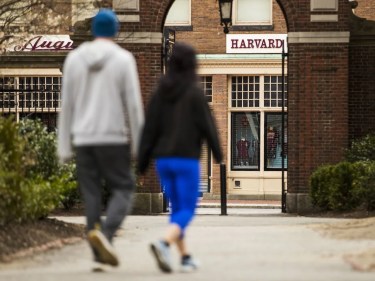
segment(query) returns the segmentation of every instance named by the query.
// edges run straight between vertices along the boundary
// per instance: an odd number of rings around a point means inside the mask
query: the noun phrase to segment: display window
[[[232,130],[231,134],[232,138],[232,144],[231,142],[232,151],[231,164],[232,170],[259,170],[259,161],[260,149],[259,145],[260,135],[260,116],[259,112],[252,112],[250,113],[240,112],[233,113],[231,118],[232,122]]]
[[[265,131],[264,136],[265,158],[265,170],[278,170],[282,168],[282,159],[284,155],[284,166],[286,169],[287,165],[287,115],[283,116],[285,117],[284,122],[285,122],[284,131],[284,146],[282,143],[282,113],[265,113]]]
[[[283,99],[282,92],[282,77],[279,75],[262,75],[244,76],[231,76],[230,111],[231,109],[231,133],[230,137],[231,149],[231,170],[236,171],[276,171],[282,169],[282,159],[284,159],[284,169],[287,169],[287,113],[284,113],[284,146],[282,140],[282,103]],[[284,89],[284,103],[285,109],[287,104],[287,85],[285,82]]]

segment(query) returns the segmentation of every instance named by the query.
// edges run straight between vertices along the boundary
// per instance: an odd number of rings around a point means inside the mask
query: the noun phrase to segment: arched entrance
[[[225,35],[221,26],[217,24],[219,20],[219,13],[211,13],[212,9],[218,11],[218,3],[211,1],[199,1],[177,0],[171,7],[166,18],[164,32],[168,37],[164,37],[164,42],[174,38],[178,41],[187,42],[196,48],[199,66],[198,73],[209,104],[216,118],[221,139],[226,169],[228,199],[272,200],[280,202],[282,195],[282,169],[287,167],[286,147],[282,142],[284,133],[282,123],[282,47],[286,42],[287,27],[283,12],[275,1],[260,1],[264,6],[242,2],[234,3],[234,11],[239,11],[244,5],[249,9],[258,9],[258,13],[245,13],[238,15],[234,12],[233,26],[230,34]],[[201,161],[201,190],[204,199],[219,199],[220,195],[221,176],[218,167],[211,159],[209,149],[204,145]],[[245,26],[238,24],[244,17],[248,21],[253,21]],[[206,6],[205,13],[201,12],[200,3]]]
[[[309,186],[308,181],[311,173],[317,166],[327,163],[333,163],[342,160],[345,149],[348,145],[348,58],[349,28],[348,21],[351,10],[347,0],[329,0],[325,1],[303,0],[277,0],[287,23],[289,56],[288,61],[288,181],[287,212],[301,212],[311,210],[311,206],[309,202]],[[149,33],[150,42],[143,45],[129,43],[125,45],[135,53],[140,64],[140,73],[143,77],[143,91],[146,103],[162,69],[162,32],[166,15],[174,0],[163,0],[151,3],[140,1],[140,24],[128,24],[124,27],[130,31]],[[218,15],[218,3],[214,1],[208,1],[204,9]],[[148,189],[155,190],[150,186],[155,185],[156,180],[146,179],[145,184]],[[208,22],[207,25],[217,25],[218,32],[222,32],[218,19],[216,22]],[[224,139],[223,146],[228,147]],[[220,38],[214,42],[220,42]]]

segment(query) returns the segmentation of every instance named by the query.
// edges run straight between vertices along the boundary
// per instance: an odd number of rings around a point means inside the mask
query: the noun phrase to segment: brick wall
[[[302,44],[298,43],[289,45],[288,69],[289,73],[289,105],[288,109],[289,115],[289,151],[288,192],[302,193],[308,191],[307,181],[312,170],[320,164],[341,161],[343,154],[343,149],[348,146],[348,44]],[[310,22],[310,0],[277,0],[274,4],[274,32],[306,32],[329,31],[349,31],[349,23],[350,7],[348,0],[339,0],[338,22],[328,22],[322,23]],[[200,53],[225,53],[225,39],[222,29],[219,24],[218,2],[213,0],[192,0],[193,8],[193,32],[177,32],[177,40],[186,41],[194,45]],[[124,30],[131,31],[144,31],[161,32],[166,14],[173,0],[141,0],[140,23],[130,23],[124,26]],[[135,51],[135,55],[144,61],[137,63],[142,74],[141,80],[145,83],[142,87],[146,102],[156,82],[156,78],[160,73],[160,59],[155,58],[162,53],[160,48],[151,44],[140,47]],[[219,100],[214,110],[219,126],[227,127],[225,108]],[[225,77],[215,77],[214,86],[222,87],[218,84],[226,81]],[[226,152],[227,132],[221,135],[224,151]],[[213,166],[214,174],[219,175],[217,166]],[[286,15],[287,26],[283,19],[282,14]],[[219,180],[214,177],[214,183]],[[218,99],[222,98],[221,93]],[[195,9],[196,4],[199,8]]]
[[[161,58],[161,46],[158,44],[138,44],[134,45],[128,44],[122,45],[134,54],[136,59],[139,75],[142,96],[144,104],[146,109],[150,99],[152,91],[155,89],[157,81],[160,78],[162,65]],[[150,166],[146,175],[140,178],[138,192],[160,192],[160,186],[159,181],[155,172],[154,165]]]
[[[349,62],[350,66],[349,83],[349,136],[350,140],[355,140],[375,131],[375,98],[375,84],[373,80],[375,76],[375,0],[360,0],[358,6],[354,11],[355,16],[351,17],[351,40],[349,52]],[[370,19],[373,21],[365,21],[364,18]]]
[[[342,160],[344,150],[347,146],[348,120],[348,86],[346,80],[348,76],[348,67],[347,63],[348,49],[347,45],[335,44],[328,45],[310,44],[289,45],[288,101],[288,142],[288,192],[297,193],[308,193],[308,179],[311,173],[317,166],[328,163],[334,163]]]
[[[349,106],[349,125],[350,129],[349,133],[350,141],[364,136],[370,133],[375,133],[375,85],[374,81],[375,73],[375,37],[374,37],[371,44],[364,42],[360,45],[352,45],[350,49],[350,54],[349,58],[350,62],[350,72],[349,87],[350,91]]]
[[[358,4],[358,7],[356,8],[354,12],[357,16],[368,19],[369,20],[375,20],[375,0],[357,0]]]
[[[349,55],[350,70],[349,79],[349,139],[353,140],[375,132],[375,99],[375,85],[373,81],[375,74],[375,10],[375,0],[361,0],[354,11],[355,16],[351,16],[351,33]],[[371,19],[371,21],[364,20],[364,18]]]
[[[220,17],[219,13],[218,2],[210,0],[192,0],[192,25],[193,31],[176,31],[176,40],[186,42],[193,45],[196,49],[198,53],[205,54],[218,54],[226,52],[225,37],[222,26],[220,26]],[[275,0],[273,3],[273,30],[237,31],[231,30],[230,33],[233,34],[237,33],[242,34],[254,33],[258,34],[263,33],[287,33],[286,22],[282,10]],[[201,6],[205,7],[203,10]]]

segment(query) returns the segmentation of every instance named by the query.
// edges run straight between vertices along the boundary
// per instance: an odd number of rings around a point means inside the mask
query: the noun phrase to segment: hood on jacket
[[[166,76],[162,78],[162,79],[159,86],[158,92],[161,98],[170,102],[174,102],[176,101],[185,95],[194,85],[195,84],[188,80],[183,77],[168,77]]]
[[[113,42],[105,40],[96,40],[84,43],[81,48],[81,56],[91,71],[98,71],[102,69],[113,53]]]

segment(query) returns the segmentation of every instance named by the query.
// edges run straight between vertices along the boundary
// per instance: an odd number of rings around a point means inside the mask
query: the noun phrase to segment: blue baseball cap
[[[119,29],[119,23],[118,19],[116,15],[112,10],[108,9],[100,9],[99,11],[94,17],[92,21],[91,27],[93,36],[96,37],[114,37],[117,33]]]

